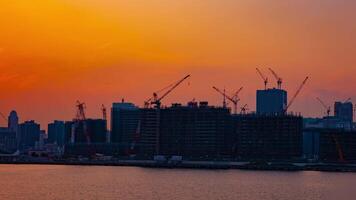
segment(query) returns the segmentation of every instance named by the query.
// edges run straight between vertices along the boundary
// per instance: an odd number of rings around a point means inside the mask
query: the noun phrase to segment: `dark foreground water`
[[[151,169],[132,167],[72,166],[28,165],[0,165],[0,199],[13,200],[23,199],[44,200],[51,199],[66,200],[121,199],[125,200],[134,199],[157,200],[155,199],[199,200],[233,199],[240,200],[298,200],[302,199],[317,200],[331,200],[356,199],[356,174],[352,173],[295,172],[284,172],[225,170],[200,170],[178,169]]]

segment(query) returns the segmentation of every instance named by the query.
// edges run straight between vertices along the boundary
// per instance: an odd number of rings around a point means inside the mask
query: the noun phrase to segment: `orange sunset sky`
[[[290,98],[306,75],[311,78],[291,108],[291,111],[301,112],[306,116],[321,116],[324,110],[315,99],[318,95],[328,104],[351,97],[356,101],[356,1],[346,0],[270,0],[176,0],[1,0],[0,5],[0,90],[0,111],[6,115],[13,109],[17,110],[21,121],[33,119],[41,123],[43,129],[52,119],[71,120],[75,113],[75,101],[79,99],[87,104],[87,116],[92,117],[101,117],[100,104],[110,107],[112,102],[119,101],[122,97],[141,106],[146,99],[155,91],[179,79],[189,73],[193,77],[181,86],[163,101],[163,105],[178,102],[184,103],[194,98],[198,100],[206,100],[215,105],[221,105],[221,97],[210,87],[214,85],[232,92],[242,86],[241,103],[248,103],[250,110],[255,110],[255,90],[264,87],[254,68],[260,67],[271,80],[270,87],[275,86],[275,81],[266,68],[271,67],[284,79],[283,87],[288,90]],[[1,125],[7,124],[3,119]]]

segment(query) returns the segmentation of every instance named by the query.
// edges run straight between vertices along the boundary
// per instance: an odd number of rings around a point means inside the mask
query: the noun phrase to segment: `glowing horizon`
[[[79,0],[74,2],[69,0],[27,1],[15,0],[0,3],[2,31],[0,31],[0,87],[2,91],[0,98],[0,111],[6,115],[13,109],[17,111],[21,121],[33,119],[41,123],[43,129],[54,119],[69,120],[74,117],[76,100],[86,101],[88,117],[101,117],[100,106],[104,104],[109,108],[114,101],[120,101],[122,97],[140,106],[155,91],[177,80],[187,74],[192,74],[189,84],[184,84],[163,101],[167,105],[173,102],[186,102],[194,98],[198,100],[207,100],[215,105],[221,105],[221,97],[210,88],[214,85],[232,92],[242,86],[241,103],[248,103],[251,110],[255,110],[255,89],[263,89],[263,83],[255,72],[255,67],[260,67],[269,78],[271,88],[277,84],[266,68],[271,67],[283,78],[283,88],[288,89],[289,99],[306,75],[311,78],[291,108],[292,111],[301,112],[306,116],[321,116],[325,111],[315,99],[318,95],[328,104],[332,105],[334,101],[341,101],[350,97],[356,100],[355,88],[356,81],[353,77],[356,72],[356,21],[356,2],[343,2],[327,0],[302,1],[280,0],[269,2],[261,0],[242,1],[224,0],[172,1],[156,0],[150,1],[132,0]]]

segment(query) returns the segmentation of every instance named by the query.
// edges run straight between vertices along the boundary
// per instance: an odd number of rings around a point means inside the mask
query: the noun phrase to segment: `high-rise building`
[[[353,118],[353,106],[352,102],[335,102],[334,107],[334,113],[335,117],[339,118],[340,119],[348,122],[349,124],[350,122],[350,126],[352,126]]]
[[[247,115],[239,115],[234,117],[235,137],[235,142],[233,146],[236,146],[236,151],[235,156],[241,159],[262,159],[267,160],[300,158],[302,155],[302,144],[303,136],[302,132],[303,128],[303,120],[301,116],[285,115],[276,115],[278,116],[249,114]]]
[[[11,111],[8,117],[8,128],[15,133],[17,133],[18,129],[19,121],[18,115],[17,115],[16,111]]]
[[[113,103],[111,111],[111,142],[114,143],[120,143],[120,144],[128,146],[134,141],[136,132],[137,132],[139,124],[140,112],[139,108],[134,105],[135,104],[122,102],[120,103]]]
[[[268,115],[270,115],[283,114],[285,109],[286,109],[287,103],[287,93],[285,90],[277,89],[273,88],[275,89],[257,90],[256,98],[256,110],[257,114]]]
[[[36,142],[39,142],[41,130],[40,129],[40,125],[35,122],[36,121],[30,120],[32,121],[26,121],[23,123],[19,124],[19,130],[18,128],[19,136],[19,148],[22,150],[27,150],[27,149],[35,147]]]
[[[65,143],[65,123],[62,121],[58,121],[56,120],[52,123],[48,124],[48,143],[55,144],[60,145],[58,146],[63,146]]]
[[[139,144],[140,152],[141,154],[150,155],[165,155],[169,156],[176,155],[182,156],[186,158],[205,158],[218,157],[225,154],[227,146],[225,138],[231,133],[229,129],[230,117],[229,109],[224,108],[209,106],[207,102],[201,102],[200,105],[194,104],[190,104],[187,106],[183,106],[179,104],[174,104],[170,107],[158,109],[142,109],[141,114],[141,127]]]

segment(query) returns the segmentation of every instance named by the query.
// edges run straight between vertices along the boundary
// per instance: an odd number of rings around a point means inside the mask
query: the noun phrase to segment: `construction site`
[[[352,155],[356,155],[353,147],[356,143],[351,140],[346,145],[344,137],[353,137],[352,132],[353,119],[343,117],[348,111],[342,103],[335,104],[335,117],[330,116],[330,108],[318,96],[317,100],[326,110],[327,116],[321,119],[322,125],[314,129],[300,114],[288,112],[310,77],[304,78],[289,101],[287,91],[282,88],[282,79],[273,69],[267,68],[276,81],[277,88],[268,88],[268,78],[260,69],[256,68],[256,72],[263,82],[265,88],[256,91],[256,112],[250,112],[247,104],[239,106],[240,99],[239,95],[244,87],[239,87],[233,94],[229,94],[224,90],[212,85],[212,91],[222,98],[222,106],[212,106],[206,101],[198,102],[194,99],[186,104],[175,103],[170,106],[162,106],[162,101],[181,84],[192,76],[185,76],[179,80],[153,93],[152,97],[146,99],[142,108],[126,101],[114,103],[111,112],[111,133],[106,135],[106,107],[102,105],[103,119],[97,120],[89,120],[85,118],[85,104],[78,101],[76,118],[71,123],[70,133],[64,133],[71,138],[67,138],[67,156],[76,156],[84,154],[88,157],[94,153],[115,155],[125,158],[134,157],[138,159],[160,159],[172,157],[190,160],[212,160],[217,159],[240,160],[274,160],[289,161],[305,159],[336,162],[348,160],[354,160]],[[335,125],[334,120],[348,121],[349,125],[340,127]],[[338,130],[333,132],[331,141],[326,130]],[[312,136],[309,134],[315,134],[315,129],[321,137]],[[344,103],[348,103],[351,99],[347,99]],[[95,122],[102,125],[95,126]],[[310,149],[315,149],[311,154]],[[97,128],[93,132],[93,127]],[[313,138],[312,143],[309,138]],[[81,150],[76,151],[76,147]],[[229,103],[232,107],[228,107]]]
[[[250,111],[248,104],[241,104],[240,94],[244,89],[243,85],[239,87],[232,93],[228,93],[226,89],[222,89],[212,85],[211,92],[221,98],[221,106],[211,105],[206,101],[197,101],[193,99],[185,104],[179,103],[173,103],[169,106],[164,105],[164,100],[171,94],[184,82],[192,77],[188,75],[152,93],[152,96],[146,99],[141,107],[124,100],[113,103],[110,112],[110,120],[108,124],[107,109],[105,105],[100,106],[102,117],[98,119],[88,118],[86,114],[86,104],[78,100],[75,105],[76,113],[72,121],[55,121],[48,125],[48,139],[45,144],[54,145],[63,150],[61,154],[65,158],[72,158],[81,157],[94,158],[98,155],[112,156],[123,159],[164,160],[171,158],[182,160],[199,160],[262,161],[309,162],[335,162],[339,163],[356,162],[356,133],[353,120],[354,108],[350,98],[334,103],[334,115],[331,116],[331,106],[323,101],[320,97],[314,97],[320,105],[320,109],[324,109],[325,116],[321,118],[305,118],[299,113],[291,112],[290,108],[297,99],[308,81],[309,77],[305,77],[296,88],[295,92],[288,98],[288,92],[282,87],[283,79],[271,68],[267,68],[277,85],[272,88],[268,88],[269,78],[257,67],[256,74],[263,84],[263,88],[256,91],[256,111]],[[26,131],[26,126],[36,127],[39,132],[39,125],[32,122],[25,126],[19,125],[19,131],[13,129],[17,137],[23,135],[22,140],[11,136],[5,130],[0,142],[4,143],[3,149],[14,149],[16,141],[21,145],[21,152],[31,151],[42,148],[35,147],[40,134],[36,132],[35,137],[31,136],[32,132]],[[27,137],[32,138],[28,143],[23,139]]]

